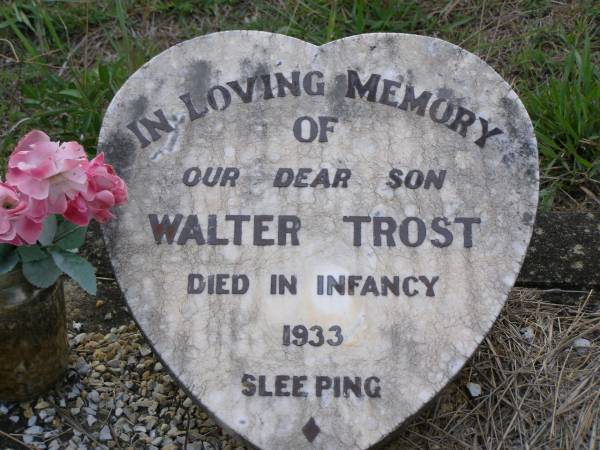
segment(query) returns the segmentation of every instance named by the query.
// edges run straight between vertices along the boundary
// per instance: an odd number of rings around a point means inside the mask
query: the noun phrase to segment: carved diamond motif
[[[306,423],[302,429],[302,431],[308,441],[312,443],[318,434],[319,434],[320,430],[319,426],[315,422],[314,418],[311,417],[307,423]]]

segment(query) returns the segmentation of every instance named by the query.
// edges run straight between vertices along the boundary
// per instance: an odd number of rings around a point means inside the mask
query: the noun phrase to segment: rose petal
[[[39,130],[32,130],[20,139],[15,148],[13,153],[22,151],[23,150],[27,150],[32,145],[42,142],[50,141],[50,138],[43,132]]]
[[[66,142],[61,144],[59,150],[60,155],[61,159],[77,159],[81,158],[83,159],[87,159],[85,151],[83,147],[78,143],[74,141],[69,141],[71,142]]]
[[[34,244],[37,240],[41,233],[43,228],[43,224],[34,221],[27,217],[23,217],[15,223],[17,233],[23,240],[29,244]]]
[[[40,180],[27,175],[28,174],[17,169],[12,169],[7,175],[7,181],[12,185],[18,187],[19,190],[28,196],[40,200],[42,200],[48,197],[50,185],[49,181],[45,179]]]

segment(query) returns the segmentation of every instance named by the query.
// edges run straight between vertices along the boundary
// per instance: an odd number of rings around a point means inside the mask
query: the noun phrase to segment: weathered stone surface
[[[600,305],[600,296],[597,291],[593,289],[587,290],[579,290],[577,289],[569,290],[557,288],[544,288],[546,289],[534,290],[531,291],[538,292],[543,302],[567,305],[586,306],[596,310]]]
[[[532,287],[574,289],[600,287],[600,213],[591,213],[555,212],[551,214],[543,214],[538,217],[527,256],[525,260],[517,283],[522,286]]]
[[[135,317],[157,353],[186,389],[224,424],[255,445],[267,448],[365,448],[381,440],[435,395],[458,371],[490,328],[517,276],[531,233],[537,202],[537,151],[530,121],[515,93],[494,71],[472,54],[441,40],[409,35],[379,34],[354,36],[319,47],[288,37],[260,32],[229,32],[205,36],[177,45],[153,59],[132,76],[115,97],[106,114],[99,145],[130,186],[130,202],[104,230],[116,275]],[[201,283],[193,275],[229,274],[224,288],[230,291],[232,275],[246,275],[249,288],[241,294],[193,293]],[[208,167],[232,168],[236,186],[195,184],[196,167],[204,173]],[[275,187],[278,169],[313,170],[290,187]],[[296,292],[272,293],[271,274],[297,277]],[[319,283],[357,275],[341,294]],[[296,120],[314,117],[314,135],[307,119],[293,132]],[[168,227],[163,215],[174,221],[181,214],[179,227]],[[329,179],[314,176],[322,169],[328,169]],[[385,288],[382,277],[399,284]],[[427,189],[421,179],[431,173]]]

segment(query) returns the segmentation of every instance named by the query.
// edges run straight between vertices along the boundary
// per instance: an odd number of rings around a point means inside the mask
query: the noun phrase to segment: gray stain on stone
[[[186,90],[180,94],[190,93],[193,101],[201,101],[200,105],[204,107],[205,97],[210,87],[211,74],[212,72],[211,66],[208,61],[202,60],[196,60],[190,64],[189,68],[185,71],[184,86]]]
[[[246,85],[246,79],[253,77],[256,78],[254,90],[254,99],[264,98],[265,90],[265,83],[261,76],[266,75],[270,75],[271,83],[271,89],[273,90],[274,86],[273,75],[273,71],[270,65],[265,62],[253,60],[249,58],[244,58],[241,63],[241,73],[244,78],[240,83],[244,89]]]
[[[516,140],[519,138],[518,124],[515,123],[515,120],[518,120],[520,116],[518,103],[508,97],[504,97],[499,99],[504,111],[504,117],[506,118],[507,130],[510,137]]]
[[[512,152],[508,153],[507,153],[502,156],[502,161],[505,165],[509,165],[513,163],[515,160],[515,154]]]
[[[522,216],[522,222],[524,225],[528,225],[528,226],[533,224],[533,220],[534,216],[533,214],[529,212],[525,212]]]
[[[436,90],[437,97],[443,98],[447,99],[452,102],[455,103],[456,101],[454,97],[454,91],[450,88],[443,86],[445,87],[441,87]]]
[[[127,132],[117,129],[111,131],[108,135],[107,139],[103,142],[99,143],[98,152],[104,152],[106,156],[106,160],[114,166],[118,174],[127,182],[129,178],[130,169],[135,162],[137,151],[141,151],[137,147],[137,143],[133,137]]]
[[[352,108],[345,98],[347,83],[347,76],[345,73],[341,73],[336,76],[330,90],[326,94],[327,98],[331,105],[333,114],[338,117],[346,119],[350,117]]]
[[[133,115],[132,120],[137,120],[145,116],[148,105],[148,99],[143,95],[139,95],[136,99],[132,101],[131,105],[132,115]]]
[[[409,69],[407,69],[406,74],[407,72],[406,79],[406,83],[412,86],[415,81],[415,78],[413,70]]]

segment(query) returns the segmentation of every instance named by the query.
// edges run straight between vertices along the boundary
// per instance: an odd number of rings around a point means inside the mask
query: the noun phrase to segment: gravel
[[[173,450],[186,447],[190,450],[203,450],[214,449],[231,450],[244,448],[237,440],[223,433],[206,412],[194,405],[157,360],[136,326],[132,324],[111,329],[109,334],[84,333],[78,323],[69,336],[72,349],[69,368],[62,383],[44,397],[18,404],[0,404],[0,420],[11,425],[11,432],[3,434],[15,444],[14,449],[27,448],[59,450],[108,449],[118,448],[125,449]]]

